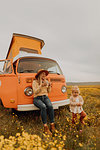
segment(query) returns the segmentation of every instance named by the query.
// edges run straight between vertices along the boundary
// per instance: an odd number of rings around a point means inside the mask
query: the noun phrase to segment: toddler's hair
[[[79,86],[74,85],[76,86],[72,86],[72,94],[73,92],[73,91],[77,90],[79,93],[80,95],[80,91],[78,87]]]

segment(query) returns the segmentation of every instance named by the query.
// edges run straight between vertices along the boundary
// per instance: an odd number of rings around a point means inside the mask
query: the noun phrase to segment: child
[[[86,115],[86,114],[83,110],[82,106],[84,102],[82,96],[79,95],[80,93],[78,86],[73,86],[72,89],[72,96],[70,98],[70,110],[72,113],[72,122],[74,125],[76,118],[77,120],[77,114],[80,114],[80,120],[83,125],[84,123],[84,121],[83,120]]]

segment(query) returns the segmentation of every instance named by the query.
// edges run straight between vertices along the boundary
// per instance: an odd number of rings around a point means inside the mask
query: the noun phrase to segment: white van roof
[[[51,59],[55,61],[55,60],[44,55],[37,54],[24,52],[20,52],[15,58],[14,56],[13,63],[18,59],[24,57],[38,57]]]

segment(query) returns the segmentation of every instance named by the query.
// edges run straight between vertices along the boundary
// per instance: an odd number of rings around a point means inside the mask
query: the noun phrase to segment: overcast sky
[[[0,0],[0,59],[5,59],[10,43],[13,33],[18,33],[28,35],[42,39],[45,41],[45,45],[42,50],[43,54],[57,60],[66,78],[66,82],[73,81],[100,81],[100,0]]]

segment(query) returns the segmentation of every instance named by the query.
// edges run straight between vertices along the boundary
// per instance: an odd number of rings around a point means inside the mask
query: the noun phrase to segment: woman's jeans
[[[42,96],[38,96],[34,98],[33,103],[33,104],[41,110],[41,117],[44,125],[45,124],[47,123],[47,110],[48,108],[48,113],[50,121],[50,123],[53,123],[54,121],[54,110],[51,102],[49,98],[47,97],[49,96],[43,95]]]

